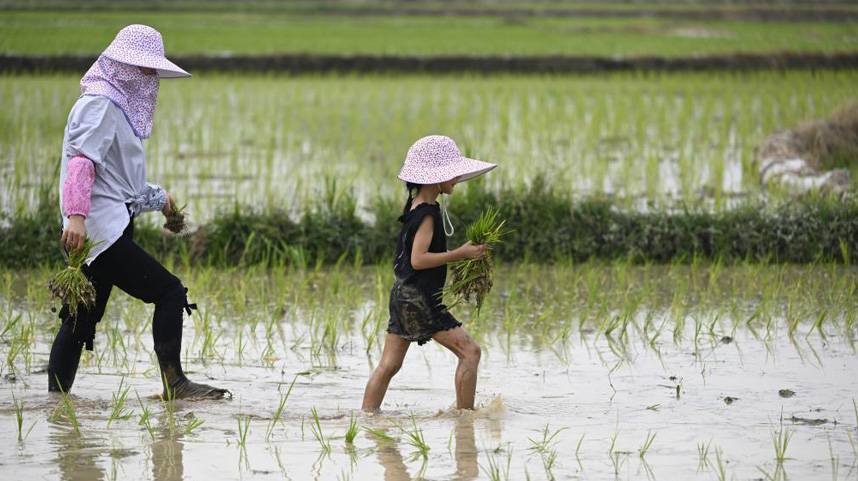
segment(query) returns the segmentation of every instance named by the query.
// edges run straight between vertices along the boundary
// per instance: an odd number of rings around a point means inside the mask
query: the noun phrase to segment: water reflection
[[[376,444],[376,454],[379,464],[383,467],[384,473],[383,481],[402,481],[411,479],[408,469],[400,452],[395,442],[373,436],[372,437]]]
[[[151,453],[153,479],[156,481],[179,481],[183,480],[183,461],[182,457],[183,443],[174,439],[163,439],[153,443],[150,447]]]
[[[454,426],[455,450],[453,454],[456,468],[451,479],[458,481],[472,481],[479,476],[478,455],[476,448],[474,418],[473,413],[466,412],[456,418]],[[425,459],[413,477],[409,472],[406,462],[396,442],[382,439],[372,436],[376,444],[376,455],[379,463],[384,469],[384,481],[403,481],[415,479],[422,479],[427,466]]]
[[[457,481],[472,481],[479,475],[480,469],[477,463],[477,454],[476,437],[474,433],[474,413],[466,412],[455,419],[453,436],[455,437],[455,450],[452,454],[456,464],[456,470],[450,478]],[[404,481],[414,479],[422,479],[428,463],[424,460],[414,477],[409,473],[405,458],[402,454],[396,441],[383,439],[375,436],[369,436],[376,444],[375,455],[384,470],[384,481]],[[413,456],[407,459],[414,460]]]
[[[475,440],[474,415],[468,411],[456,419],[455,426],[455,453],[456,471],[453,479],[459,481],[469,481],[475,479],[479,473]]]
[[[72,430],[64,426],[57,425],[49,435],[49,441],[57,455],[57,465],[59,469],[59,479],[66,481],[102,481],[106,479],[106,474],[104,470],[98,463],[99,453],[103,453],[105,449],[94,440],[83,438]]]

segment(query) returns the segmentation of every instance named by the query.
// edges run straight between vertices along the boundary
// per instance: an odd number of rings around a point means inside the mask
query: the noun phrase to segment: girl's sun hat
[[[417,140],[408,150],[404,164],[398,176],[401,180],[412,183],[425,185],[446,182],[458,178],[459,182],[471,179],[494,169],[497,165],[479,160],[464,157],[456,144],[451,138],[440,135],[430,135]]]
[[[115,38],[107,48],[103,51],[102,55],[122,63],[156,70],[161,78],[168,78],[191,77],[190,73],[179,67],[165,57],[163,41],[160,33],[153,28],[145,25],[133,24],[125,27],[118,32]]]

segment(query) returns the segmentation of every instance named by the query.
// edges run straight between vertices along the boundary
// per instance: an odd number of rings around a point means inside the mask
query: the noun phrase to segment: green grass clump
[[[17,439],[19,443],[24,441],[32,430],[35,425],[35,422],[31,424],[30,428],[25,433],[23,429],[24,421],[23,417],[24,411],[24,406],[22,402],[16,398],[14,392],[12,392],[12,397],[13,405],[15,413],[17,430]]]
[[[406,438],[406,442],[414,448],[415,448],[415,454],[427,460],[430,447],[424,437],[422,429],[418,427],[415,416],[412,413],[411,418],[412,430],[407,430],[401,426],[400,427]]]
[[[490,291],[493,285],[492,274],[492,247],[501,242],[503,236],[507,233],[505,229],[506,221],[500,218],[499,212],[496,208],[492,207],[482,213],[467,229],[467,240],[475,245],[486,245],[487,249],[485,255],[479,258],[459,261],[452,264],[452,276],[451,281],[447,287],[447,292],[454,300],[452,304],[457,304],[463,300],[474,302],[478,311],[482,306],[484,298]]]
[[[354,441],[356,438],[359,431],[359,427],[353,413],[350,418],[349,426],[345,435],[345,441],[347,445],[353,445]]]
[[[238,431],[238,443],[239,447],[244,448],[246,447],[247,436],[249,432],[250,420],[250,415],[240,415],[237,417]]]
[[[85,261],[89,256],[94,244],[87,238],[81,248],[68,252],[68,266],[57,273],[49,282],[48,286],[53,296],[61,300],[63,304],[67,305],[71,316],[76,316],[79,305],[90,307],[95,303],[95,288],[83,272],[82,267]]]
[[[322,453],[329,453],[331,450],[331,446],[330,442],[323,433],[322,430],[319,416],[317,411],[315,407],[311,408],[312,420],[310,427],[312,432],[314,436],[318,442],[321,448]]]
[[[789,444],[793,434],[789,429],[784,428],[782,418],[778,429],[771,432],[772,443],[775,453],[775,459],[779,464],[787,460],[787,452]]]

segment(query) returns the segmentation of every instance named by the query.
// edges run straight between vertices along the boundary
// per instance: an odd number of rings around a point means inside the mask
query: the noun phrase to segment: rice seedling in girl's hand
[[[493,284],[492,276],[493,272],[492,247],[501,242],[503,236],[509,232],[505,229],[506,221],[500,218],[498,210],[494,208],[489,208],[481,214],[475,222],[468,227],[466,236],[469,242],[476,245],[486,245],[487,249],[485,255],[479,258],[462,260],[451,264],[452,274],[451,280],[445,289],[445,293],[454,299],[450,306],[455,305],[462,301],[474,302],[478,313],[485,297],[491,289]]]
[[[86,239],[82,247],[69,252],[67,256],[68,266],[55,274],[49,282],[48,286],[53,296],[61,300],[63,304],[67,305],[70,313],[74,317],[77,313],[78,306],[82,305],[88,308],[95,303],[95,288],[83,272],[82,267],[85,261],[89,256],[94,245],[90,239]]]
[[[167,198],[170,205],[169,213],[166,217],[166,222],[163,227],[170,231],[177,234],[182,232],[186,227],[185,217],[186,217],[185,211],[187,204],[179,208],[174,199],[171,196]]]

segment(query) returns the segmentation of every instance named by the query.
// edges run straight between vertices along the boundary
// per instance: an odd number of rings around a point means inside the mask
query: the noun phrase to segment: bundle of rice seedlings
[[[69,252],[67,257],[68,265],[53,276],[48,285],[53,297],[60,299],[62,303],[68,306],[71,315],[75,318],[79,304],[88,308],[95,303],[95,290],[93,285],[82,271],[82,267],[85,261],[89,256],[94,245],[90,239],[85,239],[83,246],[79,249]]]
[[[179,208],[171,196],[168,201],[170,204],[170,215],[167,216],[164,226],[169,231],[177,234],[186,229],[185,212],[186,205]]]
[[[492,274],[493,274],[492,247],[500,242],[503,236],[509,232],[505,230],[506,221],[500,218],[498,210],[492,207],[483,212],[475,222],[467,228],[467,240],[476,245],[487,245],[487,250],[484,256],[476,259],[465,259],[451,264],[452,277],[444,291],[444,295],[449,295],[453,300],[451,306],[455,305],[462,301],[474,302],[478,313],[485,297],[490,291],[493,285]]]

